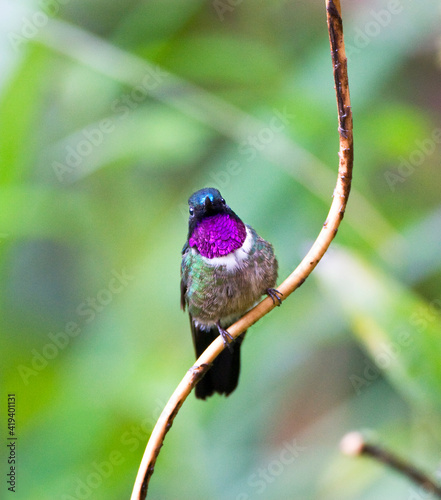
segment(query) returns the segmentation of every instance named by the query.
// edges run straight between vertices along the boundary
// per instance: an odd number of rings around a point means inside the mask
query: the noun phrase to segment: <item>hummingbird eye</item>
[[[194,210],[193,207],[190,207],[189,210],[189,214],[192,216],[194,214]]]
[[[221,202],[224,206],[226,204],[225,200],[222,198],[221,197]]]

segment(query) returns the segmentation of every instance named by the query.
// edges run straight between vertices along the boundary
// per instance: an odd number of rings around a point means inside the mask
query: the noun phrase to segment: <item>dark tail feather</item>
[[[240,348],[245,334],[244,332],[232,345],[232,352],[227,348],[215,359],[212,366],[201,380],[197,384],[195,390],[196,397],[200,399],[204,399],[216,392],[228,396],[237,387],[240,370]],[[191,325],[196,356],[198,358],[203,352],[219,334],[218,330],[216,326],[209,330],[203,330],[197,327],[191,319]]]

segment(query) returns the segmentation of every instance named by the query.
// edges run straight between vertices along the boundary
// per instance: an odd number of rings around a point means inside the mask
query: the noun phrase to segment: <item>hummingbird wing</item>
[[[189,251],[188,243],[186,243],[183,248],[182,252],[181,271],[181,275],[180,288],[181,292],[180,299],[181,309],[185,312],[186,304],[186,296],[188,280],[188,269],[189,269],[187,261],[188,249]]]
[[[180,285],[181,293],[181,298],[180,300],[181,308],[184,312],[185,311],[186,305],[186,297],[187,285],[186,281],[182,278],[181,279]]]

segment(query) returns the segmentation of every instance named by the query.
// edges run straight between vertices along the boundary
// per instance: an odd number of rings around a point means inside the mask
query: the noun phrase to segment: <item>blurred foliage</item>
[[[336,177],[338,144],[336,111],[324,2],[166,0],[159,2],[140,0],[59,0],[18,2],[2,0],[0,95],[0,242],[1,266],[2,436],[6,434],[6,393],[17,394],[17,499],[128,499],[149,433],[165,402],[194,359],[188,319],[179,309],[179,263],[187,228],[186,198],[195,190],[207,185],[219,188],[233,209],[276,247],[282,280],[296,265],[324,223]],[[353,108],[356,155],[353,189],[346,216],[332,249],[300,291],[248,332],[239,387],[228,399],[215,397],[204,403],[191,396],[182,409],[159,457],[148,496],[154,499],[331,499],[430,498],[399,476],[370,461],[347,459],[338,454],[338,441],[348,430],[359,429],[434,475],[440,463],[441,360],[440,55],[439,2],[342,2]],[[8,452],[2,447],[0,464],[6,474]]]

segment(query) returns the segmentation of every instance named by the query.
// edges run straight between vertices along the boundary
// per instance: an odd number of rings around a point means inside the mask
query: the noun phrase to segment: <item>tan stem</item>
[[[317,238],[309,251],[294,271],[277,288],[283,295],[283,301],[302,284],[311,273],[325,253],[336,234],[344,214],[350,190],[352,177],[353,153],[352,116],[351,111],[346,60],[343,36],[340,1],[326,0],[326,8],[338,110],[340,147],[338,176],[331,206],[326,220]],[[170,398],[160,416],[152,432],[139,468],[132,494],[131,500],[145,500],[147,493],[148,483],[153,472],[156,460],[166,435],[183,403],[195,385],[210,367],[214,360],[224,349],[223,339],[219,336],[204,352],[186,374]],[[268,296],[228,329],[229,333],[235,338],[276,307]]]

